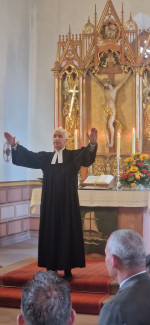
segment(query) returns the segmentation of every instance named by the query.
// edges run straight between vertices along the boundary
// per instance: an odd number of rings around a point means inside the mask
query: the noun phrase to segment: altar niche
[[[105,255],[105,248],[107,241],[109,237],[112,232],[118,229],[118,208],[114,207],[113,208],[101,207],[102,208],[96,207],[92,208],[86,207],[81,207],[81,212],[83,231],[84,242],[85,252],[86,254],[90,254],[92,253]]]
[[[115,162],[118,130],[121,135],[121,157],[130,155],[132,151],[132,130],[134,127],[136,134],[136,151],[143,152],[149,152],[150,148],[150,117],[149,119],[150,100],[150,31],[138,31],[138,27],[131,15],[127,22],[125,22],[123,5],[121,14],[118,15],[111,0],[107,0],[99,21],[95,5],[94,21],[92,24],[89,17],[87,22],[83,27],[80,35],[72,34],[70,25],[68,34],[60,36],[57,45],[57,59],[52,70],[54,72],[55,86],[55,118],[54,127],[63,126],[69,133],[68,149],[75,149],[74,136],[75,130],[77,130],[78,144],[78,148],[88,143],[87,133],[93,127],[97,128],[98,132],[98,145],[97,160],[101,156],[112,158],[114,166]]]
[[[73,149],[74,147],[74,132],[79,129],[79,80],[78,75],[70,65],[63,74],[62,79],[62,95],[61,93],[62,101],[62,109],[63,119],[62,117],[64,127],[68,133],[69,137],[67,143],[67,149]]]

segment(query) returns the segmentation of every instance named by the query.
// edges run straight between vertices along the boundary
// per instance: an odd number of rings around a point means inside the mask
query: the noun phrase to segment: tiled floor
[[[20,242],[3,247],[0,247],[0,266],[2,266],[4,267],[13,263],[19,262],[22,260],[24,260],[30,257],[34,257],[37,258],[38,241],[37,237],[32,239]]]
[[[37,258],[37,250],[38,240],[36,239],[29,239],[31,240],[24,241],[0,248],[0,274],[2,274],[16,268],[16,267],[20,267],[33,261]],[[17,316],[20,311],[19,309],[0,308],[0,325],[16,325],[16,320]],[[75,324],[78,325],[96,325],[98,322],[98,316],[96,315],[89,315],[77,314],[77,316]]]

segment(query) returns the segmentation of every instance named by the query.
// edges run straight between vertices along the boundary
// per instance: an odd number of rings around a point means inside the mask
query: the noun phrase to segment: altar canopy
[[[78,146],[87,145],[87,133],[92,127],[96,127],[98,131],[98,152],[97,159],[95,163],[95,174],[108,173],[115,174],[116,169],[115,160],[117,145],[117,135],[120,131],[121,139],[121,155],[124,157],[132,152],[132,130],[135,129],[136,137],[136,151],[147,152],[150,150],[150,30],[138,30],[138,26],[131,16],[125,23],[123,5],[121,13],[117,13],[111,0],[107,0],[104,9],[100,18],[98,18],[95,5],[94,22],[90,22],[90,17],[79,35],[71,33],[70,25],[68,35],[60,35],[57,45],[57,58],[53,68],[55,83],[55,127],[62,126],[69,132],[68,150],[75,148],[75,134],[77,134]]]

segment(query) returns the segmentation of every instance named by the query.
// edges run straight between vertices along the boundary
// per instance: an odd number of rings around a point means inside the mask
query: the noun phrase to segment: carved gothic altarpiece
[[[121,134],[121,153],[122,161],[120,167],[123,168],[124,161],[124,157],[131,154],[132,142],[132,129],[135,128],[136,132],[136,151],[145,152],[150,151],[150,31],[138,30],[138,26],[131,16],[125,24],[124,19],[124,11],[122,6],[121,19],[119,17],[115,9],[111,0],[107,0],[104,10],[99,20],[98,19],[95,5],[94,22],[92,25],[89,18],[83,28],[81,34],[72,34],[69,26],[69,34],[60,36],[57,45],[57,58],[53,69],[55,81],[55,128],[62,125],[69,133],[68,149],[74,149],[74,133],[77,129],[79,147],[88,143],[87,134],[93,126],[98,129],[98,153],[93,169],[93,174],[116,174],[116,140],[118,130]]]

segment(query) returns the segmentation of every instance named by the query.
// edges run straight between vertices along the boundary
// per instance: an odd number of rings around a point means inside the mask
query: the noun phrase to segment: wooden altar
[[[116,176],[116,142],[117,132],[119,131],[121,135],[121,151],[122,161],[121,170],[124,163],[124,158],[131,153],[132,129],[135,128],[136,132],[136,151],[145,152],[149,152],[150,148],[150,31],[138,30],[138,26],[131,16],[127,22],[124,21],[124,9],[122,5],[121,20],[115,9],[111,0],[107,0],[105,7],[100,18],[98,19],[95,5],[94,22],[90,22],[90,17],[79,35],[71,33],[70,25],[68,35],[60,35],[57,45],[57,59],[53,68],[55,84],[55,119],[54,123],[55,127],[62,126],[69,132],[68,149],[74,149],[75,130],[77,130],[79,147],[87,144],[87,133],[92,127],[96,127],[98,131],[98,151],[97,158],[93,167],[93,174],[110,173]]]

